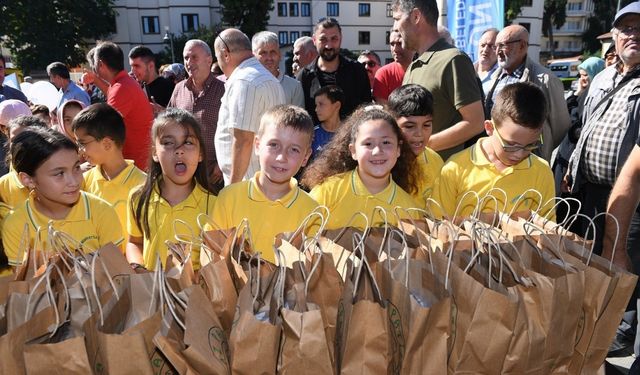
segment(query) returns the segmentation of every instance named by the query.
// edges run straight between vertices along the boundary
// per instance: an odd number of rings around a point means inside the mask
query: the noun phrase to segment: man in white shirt
[[[254,35],[252,39],[252,51],[257,60],[279,80],[284,90],[287,104],[292,104],[300,107],[304,107],[304,98],[301,83],[297,80],[280,72],[279,67],[281,56],[278,37],[275,33],[268,31],[263,31]]]
[[[246,35],[239,30],[231,28],[225,30],[219,34],[214,43],[215,54],[220,67],[227,78],[225,85],[225,93],[222,99],[215,139],[215,146],[217,159],[225,181],[225,185],[251,178],[260,168],[257,156],[252,152],[254,139],[257,132],[262,114],[272,107],[286,102],[284,91],[279,81],[253,55],[250,41]]]

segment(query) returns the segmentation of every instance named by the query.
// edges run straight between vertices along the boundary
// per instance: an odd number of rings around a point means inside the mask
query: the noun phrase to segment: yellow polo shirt
[[[417,204],[412,197],[392,180],[384,190],[376,194],[371,194],[363,183],[356,169],[333,176],[311,190],[310,195],[318,204],[327,206],[330,212],[330,217],[326,229],[333,229],[350,226],[362,229],[365,227],[365,221],[361,216],[357,216],[349,223],[354,213],[360,211],[368,217],[370,226],[380,226],[384,224],[383,219],[379,213],[374,214],[374,207],[379,206],[385,209],[389,224],[396,225],[397,221],[394,211],[394,207],[409,208],[415,208]]]
[[[419,187],[417,193],[414,193],[412,196],[420,208],[426,208],[426,200],[432,196],[434,184],[439,177],[444,163],[439,154],[426,146],[424,150],[420,155],[418,155],[416,160],[421,172],[421,178],[418,182]]]
[[[0,178],[0,201],[13,208],[22,203],[29,197],[29,189],[23,186],[19,179],[16,170],[11,169],[8,173]]]
[[[290,182],[290,191],[282,198],[274,201],[265,196],[257,184],[261,172],[257,172],[250,180],[229,185],[220,192],[214,208],[212,218],[213,222],[223,229],[237,227],[245,217],[248,221],[252,239],[255,250],[261,252],[263,258],[275,264],[275,255],[273,249],[275,236],[280,233],[295,231],[306,216],[314,210],[318,205],[309,195],[298,187],[296,179],[292,178]]]
[[[191,235],[199,236],[200,232],[197,221],[198,215],[202,213],[211,214],[217,197],[197,184],[187,198],[173,207],[160,195],[157,183],[151,194],[147,213],[149,220],[150,233],[143,233],[143,228],[139,227],[134,216],[135,209],[139,200],[131,197],[137,190],[132,190],[127,203],[127,228],[129,236],[138,237],[143,237],[143,254],[144,266],[151,271],[155,268],[157,253],[164,264],[167,256],[167,248],[165,241],[177,242],[175,237],[174,224],[175,220],[179,219],[187,223],[192,233],[182,224],[178,224],[177,228],[181,237],[187,237]],[[191,253],[191,259],[194,269],[199,269],[200,247],[194,246]]]
[[[482,198],[494,188],[498,188],[505,191],[507,199],[505,211],[510,212],[516,202],[519,205],[515,211],[536,210],[541,203],[543,204],[555,196],[555,192],[553,174],[547,162],[537,156],[532,154],[521,162],[502,171],[498,171],[492,162],[488,160],[480,146],[480,142],[486,138],[481,138],[476,144],[452,156],[443,167],[433,195],[434,200],[441,204],[447,215],[452,216],[459,201],[467,191],[474,191]],[[463,199],[458,216],[467,216],[472,213],[476,205],[476,198],[470,195]],[[490,194],[497,199],[500,211],[505,207],[504,197],[502,193],[494,191]],[[495,210],[495,204],[493,200],[485,200],[483,212],[489,212]],[[541,193],[543,199],[540,203],[540,196],[531,192],[526,193],[526,197],[520,198],[527,189],[534,189]],[[550,205],[542,210],[541,214],[546,215],[551,209]],[[555,219],[555,213],[549,217]]]
[[[79,200],[73,207],[65,219],[57,220],[51,219],[40,212],[36,208],[33,195],[15,208],[4,220],[2,228],[2,241],[10,265],[17,266],[22,264],[26,249],[19,248],[25,225],[28,227],[28,244],[30,248],[51,250],[48,241],[48,223],[52,224],[53,228],[65,233],[83,245],[83,250],[88,253],[101,247],[111,242],[118,246],[123,246],[123,235],[114,210],[108,203],[92,194],[82,191]],[[40,240],[37,244],[35,240],[38,232]]]
[[[128,166],[111,180],[107,180],[101,172],[100,166],[97,166],[84,173],[84,179],[83,190],[91,193],[105,200],[113,207],[117,214],[124,234],[127,235],[127,227],[126,206],[130,191],[144,183],[147,175],[141,170],[135,166],[132,160],[126,160]]]

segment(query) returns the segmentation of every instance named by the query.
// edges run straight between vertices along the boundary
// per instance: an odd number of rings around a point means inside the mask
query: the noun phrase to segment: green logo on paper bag
[[[399,374],[401,369],[405,351],[405,340],[402,328],[402,322],[399,310],[397,308],[391,301],[387,300],[387,312],[391,330],[392,346],[392,357],[391,370],[393,374]]]
[[[227,340],[225,335],[222,329],[218,327],[210,327],[208,334],[208,340],[210,348],[215,358],[222,362],[228,369],[228,355],[229,349]]]

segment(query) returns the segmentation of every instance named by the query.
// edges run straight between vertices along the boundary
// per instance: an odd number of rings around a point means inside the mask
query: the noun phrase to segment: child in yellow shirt
[[[48,228],[51,224],[54,229],[62,231],[74,239],[81,250],[91,252],[111,242],[120,246],[123,241],[121,226],[117,224],[117,215],[110,205],[94,195],[81,191],[82,175],[77,145],[58,131],[31,127],[14,137],[11,147],[12,164],[22,184],[31,191],[28,199],[13,210],[4,220],[2,228],[2,242],[10,265],[15,266],[22,264],[26,249],[43,249],[52,250],[48,244]],[[27,228],[25,242],[26,248],[21,248],[25,227]]]
[[[229,185],[220,192],[214,208],[212,218],[215,224],[224,229],[235,227],[243,220],[247,218],[255,250],[261,252],[264,259],[275,263],[274,238],[279,233],[295,231],[306,216],[316,208],[317,204],[308,194],[298,187],[297,180],[293,177],[308,160],[311,154],[311,146],[314,132],[313,121],[304,109],[290,105],[280,105],[269,110],[262,116],[259,130],[255,137],[254,148],[259,159],[261,170],[250,180]]]
[[[547,162],[532,153],[542,145],[541,133],[546,111],[546,100],[542,91],[535,85],[528,83],[517,83],[505,86],[497,96],[496,101],[491,113],[492,119],[484,122],[485,131],[490,136],[479,139],[476,144],[452,156],[443,167],[440,178],[434,191],[434,199],[441,204],[447,216],[469,216],[478,204],[476,198],[468,195],[463,198],[464,194],[469,191],[476,192],[481,198],[489,194],[497,200],[498,210],[503,212],[535,210],[555,196],[554,181],[552,172]],[[496,208],[493,199],[486,199],[483,208],[483,212],[493,212]],[[552,204],[543,206],[540,213],[554,220],[555,214],[550,212]],[[526,191],[530,189],[536,189],[540,194]],[[496,189],[502,189],[506,194],[506,202],[504,195]]]
[[[9,172],[0,178],[0,201],[10,207],[14,207],[27,199],[29,195],[29,189],[22,185],[16,171],[11,166]],[[13,139],[24,130],[30,127],[48,128],[47,124],[38,117],[29,115],[30,116],[20,116],[10,121],[8,125],[8,147],[10,148]]]
[[[184,110],[171,108],[157,117],[152,125],[152,147],[147,178],[144,185],[132,191],[127,204],[127,226],[129,238],[126,248],[126,256],[133,269],[141,268],[154,269],[158,255],[163,265],[167,257],[167,247],[165,241],[176,242],[176,234],[182,239],[189,239],[188,235],[199,235],[197,218],[200,213],[210,214],[216,199],[215,193],[209,190],[205,157],[205,145],[203,140],[201,126],[191,114]],[[200,249],[197,245],[191,248],[191,260],[195,270],[199,269]],[[189,228],[173,224],[179,219],[186,223]],[[181,232],[177,234],[175,228]]]
[[[374,213],[374,208],[380,206],[385,210],[389,224],[394,225],[398,222],[393,214],[396,207],[413,208],[418,206],[407,191],[414,193],[418,190],[415,176],[415,157],[408,144],[404,142],[402,133],[393,117],[380,106],[376,105],[357,109],[341,127],[322,153],[306,170],[303,176],[302,184],[312,189],[310,194],[319,204],[327,206],[330,212],[330,218],[326,228],[333,229],[348,225],[364,229],[367,223],[359,216],[350,222],[354,213],[360,211],[367,216],[369,225],[378,226],[383,223],[381,215]]]
[[[122,149],[125,139],[125,127],[123,119],[119,112],[107,104],[101,103],[89,106],[77,114],[73,120],[71,127],[77,143],[86,160],[94,167],[84,173],[84,179],[83,190],[98,196],[108,202],[115,210],[119,217],[123,233],[127,234],[126,227],[126,203],[131,190],[143,184],[146,178],[146,174],[134,165],[133,161],[124,159]]]
[[[440,155],[427,146],[432,132],[433,95],[422,86],[414,84],[407,84],[396,89],[389,95],[387,106],[396,119],[406,141],[415,155],[419,167],[418,190],[412,195],[420,208],[426,208],[426,200],[431,197],[435,182],[439,176],[444,163]]]

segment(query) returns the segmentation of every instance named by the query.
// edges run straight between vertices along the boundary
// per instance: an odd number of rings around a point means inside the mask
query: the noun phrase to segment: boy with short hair
[[[314,132],[312,119],[304,109],[291,105],[278,105],[265,113],[261,119],[260,127],[254,141],[255,152],[259,159],[261,170],[255,174],[253,178],[227,186],[219,194],[212,213],[212,221],[223,229],[235,228],[244,218],[248,219],[255,251],[261,252],[263,258],[271,262],[276,262],[273,248],[275,236],[280,233],[295,231],[306,216],[317,207],[317,203],[304,191],[298,187],[297,180],[293,177],[308,160],[311,154],[311,146]]]
[[[428,142],[432,132],[433,97],[431,93],[422,86],[414,84],[408,84],[395,89],[389,96],[387,106],[394,116],[408,144],[417,158],[417,163],[420,168],[420,180],[418,184],[419,188],[412,196],[420,208],[426,208],[426,200],[431,197],[434,185],[439,176],[444,163],[439,154],[428,147]]]
[[[125,160],[123,154],[123,147],[125,139],[125,127],[123,119],[119,112],[107,104],[101,103],[92,105],[79,112],[72,122],[72,130],[75,136],[79,148],[89,163],[95,167],[84,173],[84,183],[82,189],[95,195],[107,201],[115,210],[121,223],[124,233],[128,233],[126,229],[126,204],[130,191],[145,182],[146,174],[134,165],[133,160]]]
[[[343,89],[335,85],[328,85],[317,90],[314,95],[316,113],[320,123],[314,129],[314,137],[312,147],[312,159],[315,158],[322,149],[333,137],[341,123],[340,114],[340,110],[345,100]]]
[[[505,213],[541,209],[540,214],[555,219],[551,204],[544,205],[555,196],[554,181],[551,170],[546,161],[532,153],[542,145],[542,128],[546,113],[546,100],[542,91],[532,83],[522,82],[506,86],[498,95],[491,113],[492,120],[485,120],[484,126],[488,136],[479,139],[476,144],[452,156],[443,167],[439,181],[434,190],[434,199],[441,204],[448,217],[470,215],[477,205],[476,198],[469,195],[462,197],[467,191],[475,191],[481,198],[489,194],[497,200],[498,210]],[[495,211],[495,203],[493,199],[486,199],[482,211]],[[528,189],[536,189],[541,195],[530,192],[523,196]],[[496,190],[501,188],[506,194],[506,203],[504,194]]]

